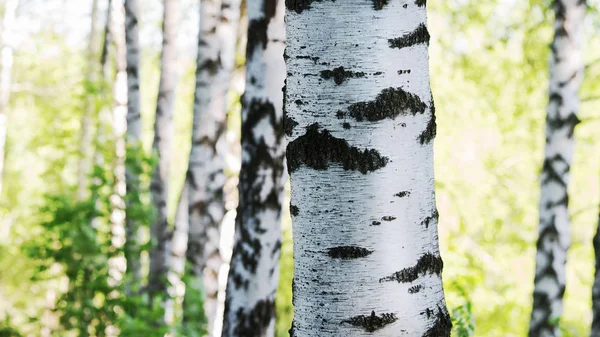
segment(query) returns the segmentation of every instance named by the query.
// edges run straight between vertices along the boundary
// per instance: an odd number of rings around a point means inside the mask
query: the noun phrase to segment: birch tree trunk
[[[230,264],[222,337],[247,336],[268,337],[274,335],[275,319],[275,298],[279,277],[279,261],[281,242],[281,224],[280,219],[284,185],[283,177],[284,155],[283,109],[283,87],[286,71],[283,56],[285,45],[284,0],[247,0],[248,38],[246,50],[246,89],[242,99],[242,164],[238,188],[239,194],[233,252]]]
[[[600,336],[600,214],[599,214],[597,234],[594,236],[593,243],[595,254],[595,273],[593,285],[592,290],[592,312],[593,316],[590,336],[593,337]]]
[[[78,170],[78,185],[77,196],[78,200],[83,200],[88,192],[88,179],[92,168],[90,155],[93,151],[93,118],[95,111],[95,98],[93,93],[88,92],[86,95],[86,105],[82,116],[81,127]],[[98,0],[92,0],[91,23],[88,50],[88,68],[86,78],[90,85],[97,86],[97,68],[98,68],[96,56],[97,52],[97,12]]]
[[[186,254],[186,259],[191,267],[190,271],[193,281],[186,286],[199,288],[205,296],[204,309],[208,322],[208,334],[213,336],[214,319],[218,310],[218,274],[223,262],[219,249],[220,237],[220,225],[225,213],[223,189],[226,179],[224,172],[224,157],[227,146],[225,138],[226,120],[227,94],[234,65],[235,51],[240,5],[240,0],[202,0],[200,8],[200,28],[198,42],[198,50],[192,136],[192,144],[186,182],[189,194],[189,215],[188,248]],[[184,312],[184,321],[199,320],[199,317],[191,317]]]
[[[4,15],[2,29],[2,37],[0,79],[0,196],[3,189],[3,180],[7,127],[7,110],[11,94],[12,72],[14,48],[14,29],[19,0],[9,0],[5,2]]]
[[[179,0],[165,0],[163,15],[163,37],[161,63],[161,75],[160,79],[154,131],[153,149],[158,159],[158,164],[154,170],[151,183],[151,191],[156,214],[156,220],[152,227],[152,235],[156,240],[156,244],[152,249],[150,255],[150,268],[148,284],[148,290],[151,299],[158,294],[167,292],[167,274],[169,269],[170,253],[168,248],[171,237],[167,219],[168,184],[172,137],[172,118],[177,78],[177,39]]]
[[[429,34],[426,25],[425,1],[350,0],[343,4],[332,1],[286,1],[287,71],[285,98],[285,131],[288,136],[287,165],[291,178],[291,211],[293,222],[294,264],[293,302],[295,308],[291,336],[413,336],[436,337],[450,336],[451,323],[445,302],[441,276],[442,262],[438,246],[438,215],[435,202],[433,162],[433,141],[436,131],[434,105],[429,83],[428,54]]]
[[[139,16],[139,5],[138,0],[124,0],[125,16],[126,71],[127,77],[127,130],[126,135],[127,157],[132,157],[131,151],[142,151],[141,142],[141,121],[139,79],[139,34],[138,30]],[[127,261],[127,269],[130,276],[131,274],[131,284],[135,285],[139,284],[140,277],[139,246],[137,234],[139,225],[133,217],[128,214],[133,203],[132,198],[139,199],[139,178],[133,170],[126,168],[126,245],[125,253]]]
[[[549,100],[547,110],[545,151],[541,179],[539,234],[537,245],[536,266],[533,296],[533,304],[529,332],[529,337],[548,336],[560,336],[559,326],[553,320],[561,317],[566,281],[565,265],[567,253],[570,243],[570,221],[568,211],[568,188],[570,180],[570,172],[574,151],[574,128],[579,122],[577,115],[580,103],[578,93],[583,77],[583,65],[581,48],[583,24],[586,8],[585,0],[555,0],[553,4],[555,13],[554,31],[555,35],[551,46],[550,69]]]

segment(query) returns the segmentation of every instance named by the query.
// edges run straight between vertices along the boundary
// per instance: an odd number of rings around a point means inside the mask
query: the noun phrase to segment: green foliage
[[[470,337],[474,335],[475,331],[475,323],[471,301],[468,298],[468,296],[465,290],[457,284],[454,284],[454,287],[457,291],[464,299],[464,304],[454,308],[451,315],[453,326],[453,330],[452,335],[455,337]]]

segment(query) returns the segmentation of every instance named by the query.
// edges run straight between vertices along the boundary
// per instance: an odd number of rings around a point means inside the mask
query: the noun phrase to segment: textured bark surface
[[[126,71],[127,79],[127,95],[126,142],[127,152],[134,151],[141,151],[141,116],[140,105],[139,76],[139,63],[140,59],[139,50],[139,5],[138,0],[124,0],[125,18]],[[131,216],[126,216],[126,249],[127,267],[128,273],[132,278],[131,284],[139,284],[140,274],[140,267],[138,251],[138,225]],[[128,198],[137,198],[139,195],[139,177],[130,169],[126,169],[126,214],[131,207],[127,201]],[[134,154],[128,153],[127,156],[133,156]]]
[[[190,271],[193,281],[188,286],[199,286],[205,295],[205,312],[208,322],[209,335],[213,335],[214,321],[218,308],[217,294],[218,290],[218,274],[223,262],[219,249],[220,235],[220,225],[225,213],[223,189],[226,179],[224,172],[224,157],[227,146],[225,138],[227,95],[234,63],[235,49],[240,6],[240,0],[202,0],[200,8],[200,29],[198,41],[198,50],[191,152],[185,185],[188,190],[189,217],[188,246],[186,258],[191,267]],[[184,312],[184,320],[198,320],[198,317],[191,317]]]
[[[285,96],[285,125],[288,143],[286,157],[291,179],[291,205],[294,245],[294,278],[293,287],[294,319],[290,334],[297,337],[380,336],[450,336],[451,323],[445,302],[441,278],[442,262],[439,253],[433,169],[433,139],[435,135],[435,112],[429,81],[426,9],[422,1],[367,1],[351,0],[343,4],[331,1],[310,1],[286,0],[287,47],[286,52],[287,74]]]
[[[1,49],[0,72],[0,194],[2,193],[3,183],[6,137],[7,131],[7,110],[10,98],[11,92],[12,75],[14,47],[14,28],[16,19],[17,9],[19,5],[19,0],[9,0],[5,2],[4,15],[2,23]]]
[[[574,128],[579,122],[577,115],[579,108],[578,92],[583,78],[583,66],[581,49],[583,24],[586,7],[585,0],[555,0],[553,4],[555,13],[554,31],[555,35],[551,46],[550,67],[549,101],[547,109],[545,150],[541,178],[539,233],[537,244],[536,266],[533,297],[533,304],[529,332],[530,337],[560,336],[560,331],[554,319],[560,318],[562,311],[566,280],[565,266],[567,253],[570,243],[570,221],[568,211],[568,188],[570,180],[570,172],[574,151]]]
[[[286,71],[283,56],[285,45],[284,0],[247,0],[248,36],[246,51],[246,89],[242,99],[242,129],[241,133],[242,163],[238,188],[239,196],[233,249],[228,278],[222,337],[247,336],[268,337],[274,335],[275,317],[275,298],[279,277],[279,261],[281,242],[281,226],[280,219],[284,184],[283,177],[284,165],[283,88]]]
[[[177,78],[177,36],[179,0],[165,0],[163,15],[163,37],[161,63],[161,75],[158,94],[156,114],[154,129],[153,151],[157,157],[158,163],[154,170],[150,187],[157,218],[151,228],[151,233],[156,242],[150,253],[150,268],[148,284],[148,290],[151,298],[157,294],[165,293],[167,286],[167,274],[169,269],[170,255],[169,249],[171,237],[167,219],[167,209],[169,172],[172,137],[172,119]]]

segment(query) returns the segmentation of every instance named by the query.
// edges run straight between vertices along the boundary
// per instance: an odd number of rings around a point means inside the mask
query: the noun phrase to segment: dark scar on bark
[[[389,47],[392,48],[396,48],[400,49],[408,47],[419,44],[429,44],[430,37],[429,33],[425,24],[420,24],[415,30],[401,37],[390,39],[388,39]]]
[[[408,293],[413,294],[418,293],[423,287],[423,286],[419,284],[420,285],[417,285],[413,286],[408,289]]]
[[[422,7],[426,6],[426,0],[415,0],[415,4],[420,7]]]
[[[269,324],[275,317],[275,304],[273,300],[270,299],[266,300],[259,300],[251,310],[246,311],[240,307],[236,312],[236,320],[233,332],[235,336],[248,336],[263,335],[267,333]]]
[[[376,315],[374,310],[370,315],[361,315],[355,316],[345,320],[341,321],[341,325],[345,323],[357,327],[361,328],[368,332],[373,332],[382,328],[389,324],[396,322],[398,318],[392,313],[384,313],[380,315]]]
[[[394,119],[400,115],[415,115],[418,113],[424,113],[427,107],[425,103],[416,95],[405,91],[401,88],[394,88],[390,87],[381,91],[373,101],[367,101],[355,103],[349,106],[346,112],[340,110],[336,113],[336,117],[341,118],[348,116],[360,121],[366,120],[369,121],[378,121],[386,119]]]
[[[286,135],[291,136],[294,128],[298,125],[298,122],[297,122],[286,114],[286,115],[284,118],[284,131]]]
[[[372,221],[372,224],[370,225],[375,226],[381,225],[381,222],[379,221]]]
[[[437,209],[432,212],[431,216],[426,217],[421,223],[422,227],[424,225],[427,229],[431,223],[432,224],[434,221],[438,220],[439,216]]]
[[[290,205],[290,214],[293,216],[297,216],[299,213],[299,209],[298,207],[294,205]]]
[[[441,257],[429,253],[427,253],[420,257],[415,265],[394,273],[392,275],[381,278],[378,282],[386,282],[395,281],[399,283],[407,283],[415,281],[419,276],[423,276],[427,274],[433,274],[440,275],[443,268],[443,263]]]
[[[385,221],[392,221],[396,219],[396,217],[392,216],[386,216],[382,217],[382,220]]]
[[[342,165],[345,170],[354,170],[363,173],[372,172],[385,166],[389,160],[374,149],[366,149],[362,150],[356,147],[350,146],[346,140],[334,137],[326,130],[319,131],[319,125],[316,123],[306,128],[306,133],[288,144],[286,153],[288,168],[291,173],[303,165],[318,170],[326,170],[331,163],[338,163]]]
[[[365,257],[371,254],[373,251],[361,247],[355,246],[338,246],[340,247],[335,247],[327,249],[327,255],[332,258],[347,259],[353,259]]]
[[[402,198],[408,196],[410,196],[410,191],[401,191],[401,192],[394,194],[394,196]]]
[[[304,10],[306,10],[310,9],[313,2],[320,2],[323,0],[285,0],[285,4],[286,8],[295,12],[300,15]]]
[[[433,100],[431,100],[430,103],[431,117],[426,126],[425,130],[418,136],[418,140],[421,145],[423,145],[427,143],[430,143],[435,137],[437,133],[437,128],[435,112],[435,106]]]
[[[324,70],[320,72],[321,77],[326,80],[333,79],[336,85],[341,85],[346,79],[351,78],[357,78],[366,76],[364,72],[357,72],[346,70],[341,66],[330,70]]]
[[[373,9],[376,10],[382,10],[387,4],[388,6],[389,1],[390,0],[372,0],[373,4]]]
[[[435,318],[434,324],[424,333],[422,337],[450,337],[451,334],[452,324],[450,316],[444,305],[440,306],[438,304],[437,311],[438,311]]]

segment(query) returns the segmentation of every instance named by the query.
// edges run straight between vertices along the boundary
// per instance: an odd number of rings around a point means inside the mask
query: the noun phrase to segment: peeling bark
[[[166,294],[167,284],[167,276],[170,264],[170,255],[169,246],[172,234],[169,229],[167,217],[167,210],[169,171],[173,128],[172,121],[177,80],[177,41],[179,0],[165,0],[163,15],[163,36],[161,62],[161,76],[159,84],[154,131],[153,149],[158,161],[153,173],[150,188],[156,215],[156,219],[151,228],[151,233],[156,242],[150,253],[150,269],[148,279],[148,291],[151,299],[158,294]]]
[[[192,144],[188,169],[185,184],[189,192],[188,203],[189,218],[188,243],[186,259],[190,266],[191,282],[188,286],[200,287],[205,296],[204,309],[208,322],[208,336],[217,336],[221,333],[216,330],[214,321],[218,311],[222,310],[217,299],[218,289],[218,274],[223,263],[223,259],[219,250],[221,222],[225,213],[223,191],[226,177],[223,171],[225,166],[224,159],[227,145],[225,138],[227,95],[233,69],[240,8],[240,0],[202,0],[200,7],[200,29],[198,39],[198,49],[192,133]],[[184,311],[184,321],[200,320],[200,317],[192,317]]]
[[[568,188],[570,180],[570,172],[574,151],[574,129],[578,122],[577,114],[580,102],[578,92],[582,81],[584,65],[582,61],[581,45],[586,5],[585,0],[555,0],[553,3],[555,14],[554,28],[555,34],[551,47],[550,68],[549,101],[547,109],[546,138],[544,160],[541,176],[541,184],[539,222],[539,235],[537,243],[536,265],[533,295],[533,306],[529,330],[529,337],[560,336],[560,329],[552,320],[561,317],[566,280],[565,268],[567,252],[570,245],[570,221],[568,213]]]
[[[284,152],[283,97],[282,88],[286,74],[283,56],[285,45],[284,8],[283,0],[248,0],[248,41],[246,49],[246,90],[242,99],[242,164],[238,188],[239,194],[233,252],[229,270],[222,337],[248,336],[269,337],[274,335],[275,319],[275,298],[279,277],[279,260],[281,245],[281,215],[284,186]]]
[[[386,336],[450,337],[451,324],[444,298],[441,274],[443,264],[439,253],[433,170],[433,140],[435,133],[433,99],[430,91],[427,48],[429,37],[426,26],[426,10],[423,1],[410,2],[350,0],[342,5],[334,1],[287,0],[286,22],[287,26],[285,109],[286,132],[288,143],[286,156],[291,178],[291,211],[293,222],[294,254],[294,274],[293,287],[294,319],[290,337]],[[397,32],[409,32],[398,39]]]

